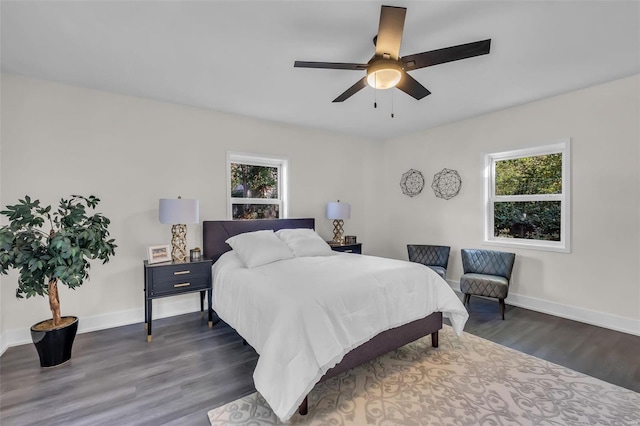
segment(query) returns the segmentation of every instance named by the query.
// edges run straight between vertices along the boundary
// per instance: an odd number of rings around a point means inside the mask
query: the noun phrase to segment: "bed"
[[[316,384],[431,333],[433,347],[438,347],[438,332],[442,327],[443,312],[451,319],[455,330],[460,334],[468,315],[462,303],[442,279],[423,265],[400,261],[352,254],[337,253],[333,256],[293,258],[250,269],[245,268],[225,241],[231,237],[252,231],[308,228],[314,230],[314,219],[281,219],[273,220],[203,221],[203,239],[204,257],[214,260],[213,287],[214,308],[220,318],[236,329],[242,338],[254,347],[260,356],[254,375],[255,385],[281,420],[287,420],[298,410],[302,415],[307,413],[307,394]],[[397,277],[395,268],[409,268],[409,275],[427,278],[434,283],[427,293],[435,300],[413,308],[402,304],[402,314],[390,312],[383,315],[359,314],[360,307],[350,306],[347,315],[355,314],[346,321],[355,327],[355,331],[343,330],[333,314],[326,313],[326,305],[359,304],[376,306],[382,296],[370,296],[368,288],[379,288],[380,276]],[[364,295],[356,302],[345,302],[346,298],[335,289],[350,287]],[[382,289],[378,293],[396,297],[405,297],[409,304],[427,298],[404,295],[394,289],[393,295]],[[370,279],[365,273],[353,275],[351,271],[360,269],[379,274]],[[398,317],[409,310],[415,317],[407,321]],[[312,322],[303,319],[314,311],[318,311]],[[331,348],[339,345],[341,352],[328,352]],[[387,307],[379,304],[378,311],[384,311]],[[377,325],[378,320],[387,325]],[[326,278],[333,273],[335,278]],[[269,329],[272,322],[277,325]],[[443,307],[437,310],[432,306]]]

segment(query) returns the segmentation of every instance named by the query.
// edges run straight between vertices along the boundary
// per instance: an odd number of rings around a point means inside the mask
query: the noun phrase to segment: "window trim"
[[[227,197],[227,220],[239,220],[232,217],[233,208],[233,204],[275,204],[279,205],[280,219],[288,218],[288,159],[283,157],[278,157],[266,155],[227,151],[226,167]],[[238,163],[258,166],[273,167],[278,167],[278,190],[279,198],[275,199],[257,198],[232,198],[231,193],[231,163]],[[242,199],[242,203],[237,201]]]
[[[571,141],[569,137],[551,144],[496,153],[485,154],[485,171],[484,176],[485,180],[484,215],[484,244],[489,245],[569,253],[571,252],[571,199],[570,195],[571,189],[571,160],[570,151]],[[550,154],[562,153],[562,194],[551,194],[495,196],[495,162],[504,160]],[[494,236],[494,203],[501,201],[561,201],[561,224],[560,241],[552,241],[497,237]]]

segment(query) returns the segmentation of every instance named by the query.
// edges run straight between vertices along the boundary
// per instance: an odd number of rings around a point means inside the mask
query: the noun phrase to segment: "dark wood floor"
[[[251,377],[258,357],[249,346],[243,346],[240,337],[223,322],[218,322],[212,330],[208,328],[206,320],[196,313],[154,321],[154,341],[147,344],[142,323],[78,335],[76,341],[72,360],[64,365],[49,369],[40,369],[35,348],[30,344],[8,349],[0,359],[0,424],[4,426],[17,425],[208,425],[207,411],[255,391]],[[465,331],[627,388],[640,392],[640,337],[617,332],[514,307],[507,306],[505,322],[500,319],[497,302],[472,297],[470,315]]]

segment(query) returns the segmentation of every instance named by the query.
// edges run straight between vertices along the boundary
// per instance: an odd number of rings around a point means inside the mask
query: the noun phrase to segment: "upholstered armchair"
[[[424,245],[417,245],[409,244],[407,246],[409,261],[423,264],[434,270],[436,272],[444,279],[446,279],[446,272],[450,251],[450,246]]]
[[[502,318],[504,321],[505,305],[505,300],[508,294],[509,285],[515,258],[515,253],[488,250],[470,249],[462,249],[461,254],[464,273],[460,280],[460,289],[464,295],[464,305],[469,304],[471,295],[484,296],[498,299]]]

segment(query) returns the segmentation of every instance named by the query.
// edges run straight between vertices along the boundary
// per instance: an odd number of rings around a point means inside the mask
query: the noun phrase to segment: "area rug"
[[[440,333],[440,348],[431,348],[430,337],[426,337],[316,386],[308,396],[309,412],[306,416],[294,415],[287,424],[322,425],[613,425],[640,425],[640,394],[511,349],[467,333],[458,338],[448,325]],[[282,424],[259,393],[254,393],[210,411],[208,415],[212,425],[273,425]]]

